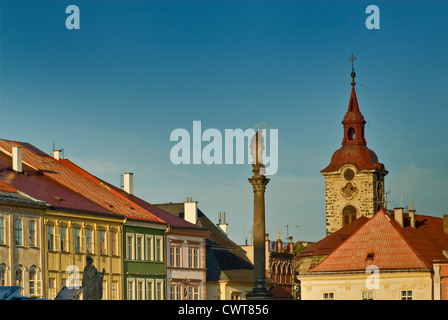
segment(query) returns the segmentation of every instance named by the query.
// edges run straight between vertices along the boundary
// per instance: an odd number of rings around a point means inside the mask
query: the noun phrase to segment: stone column
[[[257,162],[256,164],[253,164],[253,171],[254,175],[247,180],[253,185],[254,199],[254,286],[252,291],[246,297],[251,300],[271,299],[272,297],[268,290],[266,288],[266,272],[265,268],[266,264],[265,247],[265,192],[266,186],[270,180],[263,175],[260,174],[260,167],[265,167]]]

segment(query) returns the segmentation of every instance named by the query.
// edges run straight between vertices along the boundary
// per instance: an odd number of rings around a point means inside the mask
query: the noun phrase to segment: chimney
[[[18,146],[14,146],[12,149],[12,169],[17,172],[20,173],[22,172],[22,148]]]
[[[218,225],[221,230],[227,235],[228,235],[228,224],[226,223],[226,219],[225,212],[222,213],[222,216],[220,211],[219,213],[219,223]]]
[[[133,173],[127,172],[123,174],[123,183],[124,191],[131,195],[133,195]]]
[[[403,221],[403,208],[401,207],[397,208],[394,208],[394,215],[395,219],[400,225],[402,227],[404,226]]]
[[[415,211],[417,211],[413,209],[413,200],[411,200],[411,209],[409,210],[409,214],[410,226],[415,229],[416,227],[416,222],[415,218],[416,220]]]
[[[448,233],[448,215],[443,215],[443,230],[447,235]]]
[[[192,201],[192,200],[191,196],[190,198],[187,198],[187,200],[184,204],[184,220],[185,220],[193,224],[196,224],[198,215],[197,210],[197,201]]]
[[[281,252],[282,248],[282,242],[280,238],[280,232],[278,232],[278,238],[276,244],[276,250],[277,252]]]
[[[54,159],[58,160],[62,159],[62,150],[53,150],[53,155]]]
[[[289,244],[288,242],[289,250],[291,254],[294,253],[294,247],[293,238],[291,235],[289,238]]]

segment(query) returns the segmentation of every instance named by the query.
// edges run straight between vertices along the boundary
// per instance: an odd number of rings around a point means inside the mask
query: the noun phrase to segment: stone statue
[[[264,148],[265,150],[264,142],[264,138],[262,134],[262,130],[260,128],[256,133],[251,140],[250,149],[251,147],[251,153],[253,160],[253,164],[256,164],[258,158],[258,164],[263,165],[263,160],[262,157]],[[260,170],[260,174],[264,174],[265,170],[264,165],[259,168]],[[258,136],[258,151],[257,148],[257,134]]]
[[[102,286],[105,270],[104,267],[101,273],[97,271],[97,270],[93,265],[93,261],[92,257],[88,256],[86,257],[87,263],[85,267],[83,272],[82,285],[84,288],[83,297],[84,295],[84,300],[102,300]]]

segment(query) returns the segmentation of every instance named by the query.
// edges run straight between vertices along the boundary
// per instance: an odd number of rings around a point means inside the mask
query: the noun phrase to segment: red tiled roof
[[[94,176],[67,159],[57,160],[32,145],[28,143],[19,142],[4,140],[0,140],[0,148],[10,155],[13,146],[22,146],[22,158],[25,165],[60,184],[70,190],[89,200],[97,207],[106,212],[111,212],[125,216],[130,219],[142,220],[159,223],[167,223],[174,227],[201,229],[201,228],[184,220],[170,214],[161,209],[154,206],[139,198],[129,194],[118,188]],[[43,194],[39,194],[43,200],[51,204],[55,202],[46,196],[46,200]],[[23,176],[10,171],[11,174],[17,176]],[[60,192],[61,198],[68,197]],[[44,192],[47,188],[39,188]]]
[[[354,232],[366,222],[368,221],[368,217],[362,216],[361,217],[330,235],[315,243],[314,244],[298,253],[295,258],[296,260],[303,257],[310,256],[317,256],[328,255],[350,236]]]
[[[22,146],[22,156],[23,162],[41,172],[46,176],[56,181],[66,187],[84,196],[97,204],[110,211],[118,214],[149,221],[162,222],[162,221],[145,210],[141,208],[137,207],[133,209],[126,206],[126,202],[121,199],[106,186],[99,181],[95,182],[83,169],[76,170],[74,165],[70,167],[63,165],[68,161],[59,161],[40,150],[27,143],[22,143],[4,140],[0,140],[0,147],[10,153],[13,146]]]
[[[432,267],[433,260],[439,260],[448,261],[441,251],[448,247],[448,235],[443,232],[443,220],[439,218],[416,215],[416,229],[406,224],[403,228],[396,222],[392,216],[382,209],[371,218],[315,267],[307,272],[323,272],[344,271],[365,270],[368,265],[375,265],[380,269],[427,269]],[[368,254],[372,255],[372,259],[368,259]]]
[[[22,169],[28,173],[26,174],[18,174],[12,171],[7,164],[11,164],[11,158],[0,152],[0,167],[2,170],[0,173],[0,178],[2,185],[8,184],[12,189],[21,191],[35,198],[45,202],[52,206],[65,209],[70,209],[87,211],[114,216],[119,216],[98,205],[79,194],[74,192],[25,164]]]

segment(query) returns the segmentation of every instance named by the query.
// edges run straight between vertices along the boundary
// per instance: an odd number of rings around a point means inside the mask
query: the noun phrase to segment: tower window
[[[355,135],[356,137],[355,130],[353,127],[350,127],[348,130],[347,135],[349,140],[351,141],[355,140]]]
[[[343,215],[343,224],[344,226],[356,220],[356,211],[357,211],[355,207],[351,205],[349,205],[344,208],[342,213]]]

